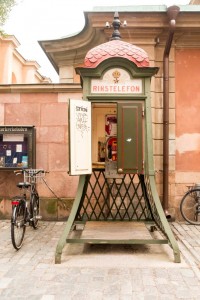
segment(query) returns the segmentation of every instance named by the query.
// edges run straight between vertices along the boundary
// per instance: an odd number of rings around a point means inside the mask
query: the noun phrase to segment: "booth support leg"
[[[61,259],[62,251],[66,243],[66,240],[67,238],[76,216],[76,214],[78,210],[81,199],[84,186],[85,182],[85,175],[81,175],[79,179],[78,189],[77,192],[70,214],[63,232],[59,240],[56,248],[55,257],[55,264],[59,264],[61,263]]]
[[[180,255],[180,251],[176,240],[171,228],[166,218],[165,214],[161,205],[160,200],[157,193],[154,176],[149,176],[149,180],[151,188],[151,190],[154,201],[160,220],[161,223],[165,233],[168,239],[169,244],[171,247],[173,251],[174,257],[174,262],[176,263],[180,263],[181,261]]]

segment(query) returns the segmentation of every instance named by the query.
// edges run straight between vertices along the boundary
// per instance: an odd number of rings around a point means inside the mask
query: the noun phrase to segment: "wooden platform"
[[[73,231],[66,240],[69,243],[94,243],[99,244],[97,243],[120,244],[165,244],[169,241],[165,239],[154,239],[146,226],[144,222],[133,222],[129,221],[125,222],[113,221],[88,221],[85,225],[84,230]]]

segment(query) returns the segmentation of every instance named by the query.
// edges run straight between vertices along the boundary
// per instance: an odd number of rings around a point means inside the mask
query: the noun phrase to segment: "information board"
[[[0,169],[21,168],[31,168],[35,166],[35,130],[34,126],[0,126]]]
[[[79,100],[72,100],[71,98],[70,103],[69,111],[70,129],[70,163],[69,161],[70,169],[70,175],[74,175],[91,174],[92,170],[91,147],[91,103],[87,101]]]

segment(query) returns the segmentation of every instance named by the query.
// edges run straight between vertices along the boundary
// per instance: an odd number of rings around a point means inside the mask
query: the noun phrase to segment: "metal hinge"
[[[144,107],[142,107],[142,117],[144,117]]]
[[[144,159],[142,162],[142,168],[144,171]]]

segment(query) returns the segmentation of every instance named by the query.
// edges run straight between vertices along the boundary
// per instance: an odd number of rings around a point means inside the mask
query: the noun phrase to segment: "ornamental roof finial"
[[[115,12],[114,17],[114,21],[113,19],[112,25],[114,29],[113,33],[112,34],[112,38],[111,36],[110,40],[120,40],[121,38],[121,36],[119,30],[121,23],[119,19],[119,15],[118,12]]]

